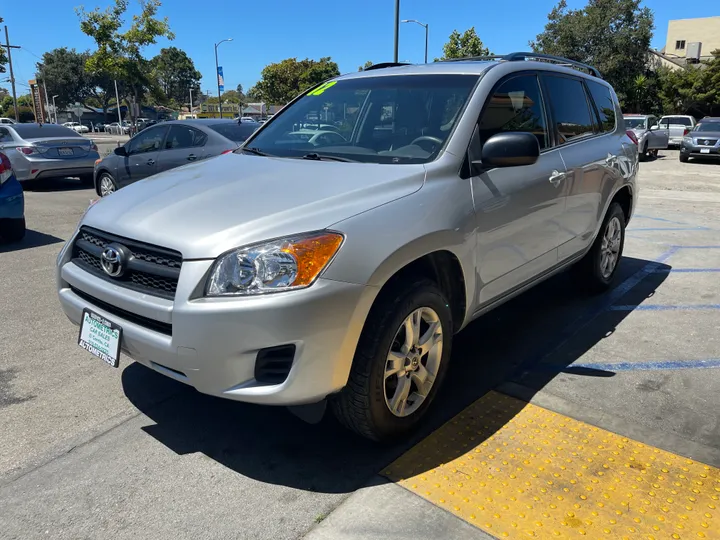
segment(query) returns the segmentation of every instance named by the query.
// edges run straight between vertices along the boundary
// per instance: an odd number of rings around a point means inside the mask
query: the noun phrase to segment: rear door
[[[599,222],[602,218],[604,200],[612,190],[618,175],[618,161],[623,155],[621,130],[616,130],[616,118],[618,114],[613,94],[608,87],[597,82],[574,76],[548,73],[543,76],[544,87],[551,105],[556,140],[567,171],[567,176],[564,181],[564,192],[566,196],[566,209],[558,223],[561,239],[558,254],[560,262],[577,254],[591,246]]]
[[[172,124],[167,135],[163,148],[158,157],[157,172],[161,172],[194,162],[203,158],[205,150],[204,147],[208,139],[207,134],[195,128],[182,124]]]
[[[120,163],[117,168],[118,182],[121,186],[134,182],[147,177],[153,174],[157,171],[157,160],[168,130],[168,126],[158,126],[143,131],[128,142],[126,146],[128,154],[127,156],[119,158]]]
[[[558,220],[564,211],[565,201],[561,179],[565,170],[559,151],[552,146],[548,130],[548,123],[537,74],[532,71],[511,75],[499,82],[489,97],[481,114],[477,127],[482,144],[497,133],[523,131],[533,133],[537,138],[542,154],[534,165],[491,169],[472,178],[472,190],[477,218],[477,267],[482,284],[478,303],[485,304],[513,290],[556,265],[558,241]]]

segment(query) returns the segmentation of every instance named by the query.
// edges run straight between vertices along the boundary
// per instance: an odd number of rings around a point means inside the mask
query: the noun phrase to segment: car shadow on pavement
[[[73,191],[91,189],[93,188],[84,184],[79,179],[67,177],[69,178],[49,178],[22,182],[23,191],[42,192]]]
[[[0,243],[0,253],[5,253],[17,251],[65,242],[60,238],[34,230],[27,229],[24,239],[18,242],[3,244],[5,243]]]
[[[321,424],[307,424],[284,409],[243,404],[204,395],[136,363],[130,365],[123,372],[122,381],[126,397],[155,423],[142,429],[180,456],[200,452],[237,473],[259,481],[313,492],[348,493],[364,485],[395,458],[490,390],[525,373],[533,372],[532,387],[538,390],[562,372],[569,371],[576,375],[612,377],[613,373],[598,370],[570,368],[571,364],[617,327],[631,311],[607,311],[609,296],[588,297],[572,281],[569,273],[562,273],[475,321],[456,336],[447,378],[422,429],[407,441],[393,445],[381,445],[363,439],[343,429],[327,413]],[[625,257],[620,268],[619,284],[638,276],[644,278],[622,295],[616,291],[611,299],[626,305],[637,305],[652,294],[667,277],[669,266],[644,260]],[[456,458],[454,445],[449,445],[424,464],[431,468]],[[497,419],[496,430],[518,413],[521,406],[518,401],[518,409],[505,411],[505,417]],[[571,349],[562,347],[569,337],[573,337]],[[533,369],[550,364],[553,369]],[[652,265],[656,265],[655,272],[646,271]],[[159,403],[157,395],[167,396]]]

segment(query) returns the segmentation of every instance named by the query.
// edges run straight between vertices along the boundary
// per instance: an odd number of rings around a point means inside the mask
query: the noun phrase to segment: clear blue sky
[[[213,43],[230,36],[235,41],[219,46],[220,62],[224,69],[226,89],[234,89],[239,82],[247,89],[257,81],[263,66],[289,57],[312,58],[331,56],[339,65],[341,72],[354,71],[367,60],[378,62],[392,60],[393,44],[394,0],[270,0],[246,3],[235,0],[215,0],[206,3],[188,0],[164,0],[160,15],[168,17],[176,38],[172,44],[186,51],[203,75],[202,90],[215,89]],[[556,0],[509,0],[505,1],[459,0],[401,0],[401,18],[417,19],[430,24],[430,59],[440,55],[442,46],[453,29],[464,30],[473,25],[486,45],[495,53],[528,50],[527,42],[544,28],[548,11],[556,4]],[[13,52],[18,92],[27,92],[27,80],[33,78],[37,57],[54,48],[64,46],[79,50],[92,49],[94,43],[80,31],[75,9],[83,0],[33,0],[29,2],[0,0],[0,15],[8,26],[12,43],[24,47]],[[657,49],[663,47],[669,19],[720,16],[720,3],[713,1],[644,0],[655,12],[655,35],[652,45]],[[422,62],[424,51],[424,29],[417,25],[401,24],[399,60]],[[112,0],[87,0],[84,5],[89,10],[96,6],[107,7]],[[146,50],[146,56],[150,57],[170,42],[164,40]],[[586,0],[567,0],[571,8],[582,7]],[[137,0],[131,0],[131,12],[137,8]]]

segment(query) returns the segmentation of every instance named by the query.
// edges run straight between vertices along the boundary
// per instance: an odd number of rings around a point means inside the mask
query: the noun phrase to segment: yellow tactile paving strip
[[[406,453],[388,467],[385,476],[424,498],[498,538],[669,539],[720,539],[720,470],[638,442],[496,392],[491,391]]]

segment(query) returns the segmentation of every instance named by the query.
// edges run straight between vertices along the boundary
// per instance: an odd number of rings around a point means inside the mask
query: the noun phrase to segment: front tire
[[[679,161],[683,163],[687,163],[689,161],[689,157],[687,155],[683,155],[682,152],[679,156]]]
[[[12,243],[21,241],[25,237],[26,231],[26,224],[24,216],[23,218],[13,219],[0,219],[0,242],[5,243]]]
[[[616,202],[612,202],[609,208],[599,232],[590,250],[580,262],[574,268],[576,276],[582,285],[591,293],[600,293],[610,288],[617,274],[624,247],[626,220],[622,207]]]
[[[111,194],[117,190],[117,184],[115,180],[111,174],[107,172],[102,172],[98,178],[97,187],[97,192],[101,197],[105,197]]]
[[[378,300],[370,312],[357,347],[347,386],[329,401],[335,416],[344,426],[367,438],[377,441],[385,441],[399,438],[415,429],[426,413],[443,381],[449,362],[453,334],[452,316],[447,299],[434,283],[428,280],[421,280],[390,291]]]

